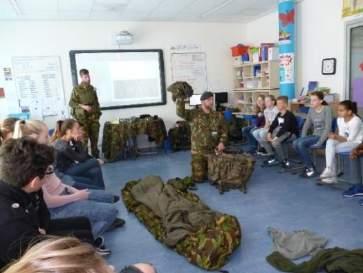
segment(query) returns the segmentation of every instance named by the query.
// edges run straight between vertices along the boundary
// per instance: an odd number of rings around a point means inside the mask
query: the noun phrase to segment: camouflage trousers
[[[91,122],[84,123],[80,123],[81,126],[84,133],[84,143],[88,148],[88,140],[90,140],[91,148],[91,153],[93,157],[98,158],[99,158],[99,152],[98,145],[99,135],[100,125],[99,121],[89,121]]]
[[[207,153],[197,153],[193,152],[192,155],[192,160],[191,164],[192,170],[192,178],[194,182],[203,182],[207,180],[208,176],[208,160]]]

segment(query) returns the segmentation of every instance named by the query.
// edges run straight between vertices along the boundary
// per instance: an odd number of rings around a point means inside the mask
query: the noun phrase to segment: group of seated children
[[[17,258],[26,250],[28,246],[39,240],[43,240],[45,235],[74,236],[85,242],[92,244],[100,255],[107,255],[111,253],[105,246],[102,234],[124,225],[124,220],[117,218],[118,211],[113,204],[119,200],[118,196],[105,192],[101,167],[102,162],[89,156],[87,151],[82,144],[82,131],[77,122],[71,119],[60,122],[51,146],[48,139],[48,129],[45,123],[34,120],[24,121],[10,118],[1,122],[0,171],[0,213],[2,217],[0,224],[0,243],[2,247],[0,251],[0,268]],[[67,184],[61,179],[68,175]]]
[[[331,108],[324,100],[324,93],[316,91],[310,94],[311,102],[311,106],[308,113],[301,131],[298,127],[297,119],[293,113],[288,110],[288,98],[282,96],[277,98],[275,108],[275,100],[273,96],[269,96],[265,97],[261,96],[257,99],[256,113],[257,119],[256,126],[250,126],[243,129],[243,133],[247,136],[248,141],[251,146],[257,149],[256,141],[265,151],[265,156],[269,157],[264,162],[264,166],[271,166],[281,164],[283,168],[287,168],[291,165],[288,159],[288,146],[290,142],[305,166],[301,175],[306,178],[315,177],[317,172],[312,159],[312,153],[313,149],[325,149],[326,166],[320,177],[320,183],[331,184],[337,183],[336,156],[339,153],[352,153],[352,158],[358,158],[363,152],[363,145],[359,145],[363,142],[363,130],[361,118],[357,114],[357,108],[356,103],[348,100],[340,102],[337,110],[336,127],[336,131],[333,131],[334,122]],[[352,191],[359,191],[363,197],[363,191],[362,186],[351,188],[344,196],[352,195]],[[356,172],[360,172],[360,166],[355,161]],[[252,135],[255,140],[250,140]],[[356,175],[357,179],[362,176]]]

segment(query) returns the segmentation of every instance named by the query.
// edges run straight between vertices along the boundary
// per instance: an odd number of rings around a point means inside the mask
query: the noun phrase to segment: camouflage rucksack
[[[167,90],[172,93],[172,100],[175,102],[177,98],[180,98],[187,99],[193,95],[193,89],[187,82],[181,81],[177,81],[168,87]]]
[[[177,121],[175,127],[170,129],[168,133],[171,144],[173,151],[188,150],[191,148],[191,129],[189,123],[185,121]]]
[[[208,178],[211,182],[214,185],[218,188],[221,194],[230,189],[239,189],[245,193],[247,192],[247,183],[254,169],[255,160],[251,156],[244,154],[224,154],[218,155],[212,154],[208,156]]]

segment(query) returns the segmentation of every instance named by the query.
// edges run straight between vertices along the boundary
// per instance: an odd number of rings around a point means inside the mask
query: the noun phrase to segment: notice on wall
[[[174,53],[171,55],[172,71],[172,78],[173,82],[178,81],[185,81],[189,83],[192,87],[195,94],[200,94],[207,90],[208,90],[207,66],[206,59],[206,54],[202,52],[198,53]]]
[[[295,82],[294,77],[295,79],[294,73],[295,75],[294,66],[294,54],[292,53],[283,53],[285,54],[280,54],[280,83],[283,84],[290,84]]]
[[[4,67],[3,69],[4,75],[5,82],[6,81],[12,81],[13,77],[12,76],[11,68],[9,67]]]
[[[29,108],[32,119],[41,119],[46,116],[55,116],[59,115],[65,111],[64,94],[62,79],[60,60],[59,57],[54,56],[44,57],[13,57],[12,61],[13,67],[14,77],[17,94],[21,107],[27,107]]]

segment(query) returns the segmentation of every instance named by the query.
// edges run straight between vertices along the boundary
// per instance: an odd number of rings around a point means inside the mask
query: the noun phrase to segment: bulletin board
[[[192,87],[195,94],[200,94],[208,90],[207,64],[206,59],[206,54],[203,52],[192,52],[190,53],[175,53],[171,54],[172,74],[172,81],[185,81],[189,83]]]
[[[19,105],[22,110],[29,110],[32,119],[42,119],[48,116],[57,116],[61,117],[65,115],[66,111],[63,84],[62,78],[60,58],[56,56],[37,56],[33,57],[12,57],[12,65],[17,96]]]

